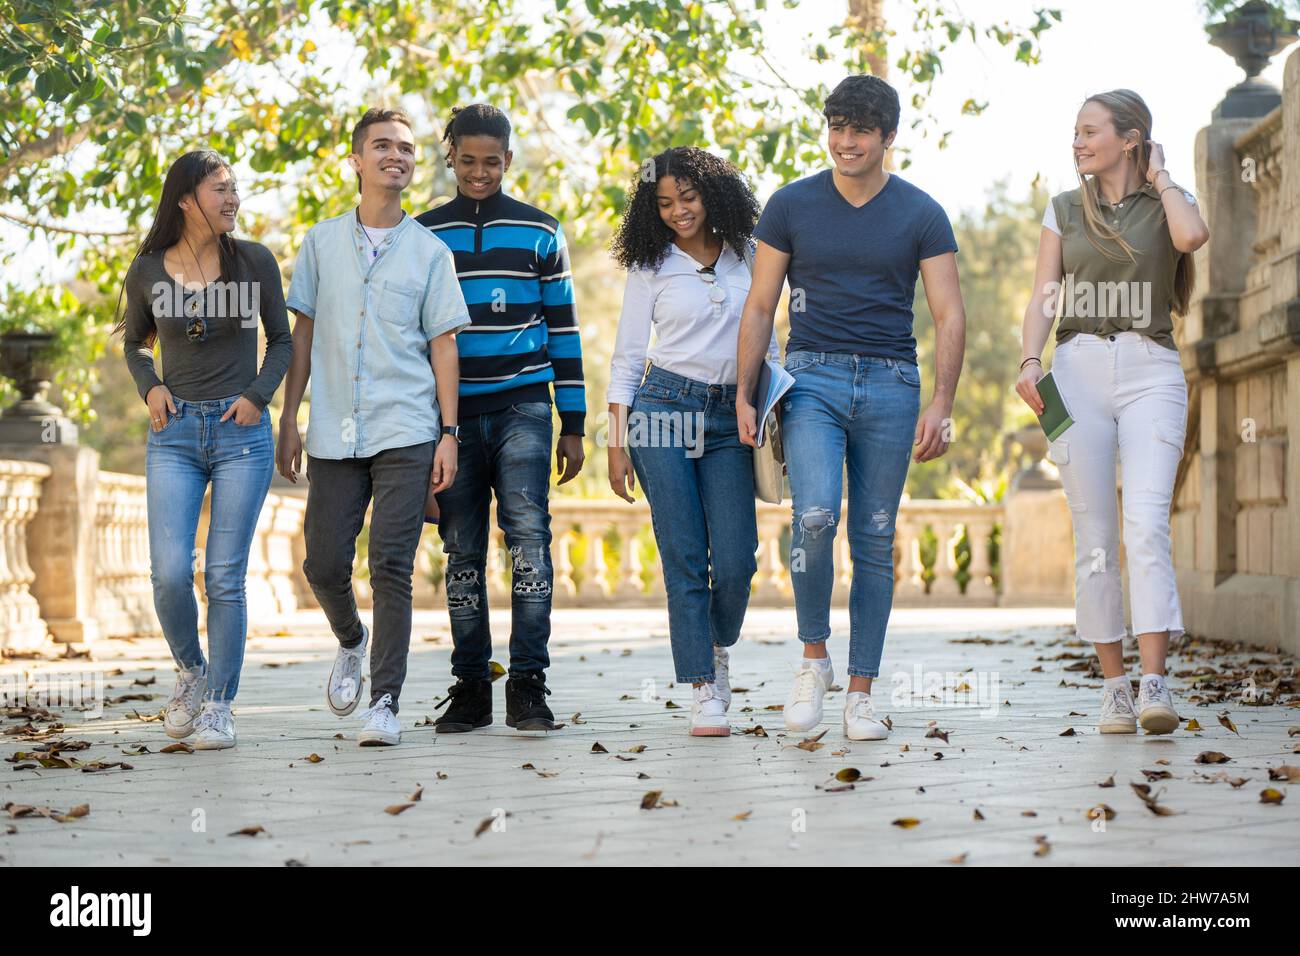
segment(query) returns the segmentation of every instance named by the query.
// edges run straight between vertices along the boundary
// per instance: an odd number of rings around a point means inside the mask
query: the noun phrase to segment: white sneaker
[[[216,750],[230,748],[236,746],[236,736],[234,722],[230,704],[210,701],[203,704],[202,711],[194,724],[196,735],[194,743],[195,750]]]
[[[729,710],[731,699],[731,690],[729,680],[729,653],[728,648],[714,645],[713,650],[713,658],[715,674],[714,684],[717,697],[722,700],[725,709]]]
[[[705,683],[698,687],[692,687],[693,697],[690,728],[690,736],[729,736],[731,731],[726,714],[726,706],[714,683]]]
[[[1159,675],[1145,675],[1139,684],[1138,721],[1148,734],[1168,734],[1178,727],[1179,717],[1173,706],[1172,700],[1164,677]]]
[[[809,731],[822,721],[823,711],[822,698],[834,681],[833,668],[827,657],[823,666],[812,659],[803,659],[800,668],[796,671],[794,683],[784,709],[784,721],[787,728],[793,731]]]
[[[1129,687],[1103,688],[1102,703],[1098,729],[1101,734],[1136,734],[1137,722],[1137,715]]]
[[[392,699],[390,694],[385,693],[379,700],[360,715],[367,721],[357,737],[360,746],[390,746],[400,743],[400,726],[396,716],[391,709]]]
[[[848,739],[862,741],[887,739],[891,733],[889,727],[875,716],[873,703],[869,693],[861,692],[850,692],[847,696],[843,717],[845,734]]]
[[[352,713],[359,701],[364,682],[362,667],[368,645],[369,633],[368,628],[362,623],[362,642],[354,648],[348,649],[340,645],[337,651],[335,661],[331,670],[327,687],[327,703],[331,711],[338,716],[346,716]]]
[[[179,739],[189,736],[193,732],[195,720],[199,713],[201,700],[206,690],[206,674],[203,668],[193,670],[180,669],[171,695],[164,708],[164,729],[168,736]]]

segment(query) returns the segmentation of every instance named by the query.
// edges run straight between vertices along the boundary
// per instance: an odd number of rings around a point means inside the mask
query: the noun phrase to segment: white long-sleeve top
[[[737,342],[743,306],[750,287],[750,271],[743,259],[726,244],[715,266],[716,284],[724,293],[721,303],[710,300],[711,285],[699,275],[700,263],[671,242],[668,254],[657,271],[641,268],[629,270],[612,361],[607,397],[608,403],[631,406],[643,377],[647,358],[656,366],[694,380],[712,384],[734,385],[737,380]],[[769,346],[768,358],[780,359],[775,330]],[[649,345],[653,330],[655,345]]]

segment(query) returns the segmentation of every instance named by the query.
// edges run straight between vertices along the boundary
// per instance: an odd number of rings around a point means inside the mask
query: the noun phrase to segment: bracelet
[[[1167,191],[1171,189],[1182,189],[1176,183],[1172,183],[1159,191],[1158,195],[1161,199],[1163,196],[1163,192]]]
[[[1040,359],[1036,357],[1030,357],[1025,359],[1020,365],[1020,370],[1023,371],[1026,365],[1031,362],[1037,362],[1041,368],[1042,363]]]

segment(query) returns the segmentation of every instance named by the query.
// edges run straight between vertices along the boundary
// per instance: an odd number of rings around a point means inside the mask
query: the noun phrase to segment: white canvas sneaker
[[[194,723],[195,735],[194,746],[196,750],[215,750],[233,748],[236,744],[236,736],[234,722],[230,704],[210,701],[203,704],[202,712]]]
[[[725,703],[717,692],[716,684],[707,683],[692,688],[693,698],[690,727],[690,736],[729,736],[731,731],[727,718]]]
[[[714,685],[717,696],[722,700],[725,709],[729,709],[731,701],[731,690],[729,680],[729,653],[728,648],[714,645],[713,650],[713,657],[715,673]]]
[[[1138,720],[1144,730],[1150,734],[1168,734],[1178,727],[1179,717],[1173,706],[1171,696],[1164,677],[1160,675],[1144,675],[1139,686]]]
[[[368,648],[369,632],[367,627],[362,623],[362,641],[354,648],[338,647],[327,685],[327,703],[331,711],[338,716],[346,716],[352,713],[359,701],[364,682],[362,671],[365,654]]]
[[[357,738],[360,746],[391,746],[400,743],[400,725],[396,716],[391,709],[392,699],[390,694],[385,693],[376,703],[362,713],[365,723]]]
[[[875,716],[873,703],[870,694],[863,692],[849,692],[844,711],[844,732],[848,739],[857,741],[884,740],[890,736],[890,728]]]
[[[201,707],[200,703],[206,690],[206,674],[203,667],[192,671],[183,669],[179,671],[172,693],[164,708],[164,729],[168,736],[178,739],[185,738],[193,732],[195,720],[199,714]]]
[[[1128,687],[1103,688],[1102,702],[1098,729],[1101,734],[1136,734],[1137,724],[1137,713]]]
[[[796,670],[794,683],[786,703],[783,714],[786,727],[793,731],[809,731],[821,722],[823,714],[823,696],[834,681],[833,668],[827,657],[824,663],[810,659],[802,659],[800,667]]]

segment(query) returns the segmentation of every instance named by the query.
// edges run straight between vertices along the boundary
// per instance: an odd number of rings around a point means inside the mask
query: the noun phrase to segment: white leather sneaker
[[[358,735],[359,746],[391,746],[400,743],[400,725],[396,716],[391,709],[392,699],[390,694],[385,693],[374,705],[361,713],[366,722]]]
[[[693,699],[690,727],[690,736],[729,736],[731,731],[727,718],[725,703],[717,692],[716,684],[706,683],[698,687],[692,687]]]
[[[731,690],[729,680],[729,653],[728,648],[714,645],[713,650],[713,658],[715,673],[714,685],[717,696],[722,700],[725,709],[729,709],[731,701]]]
[[[1103,734],[1136,734],[1137,724],[1137,714],[1129,689],[1124,688],[1103,688],[1101,710],[1098,727],[1099,732]]]
[[[875,716],[873,703],[870,694],[863,692],[850,692],[847,697],[844,713],[844,731],[847,739],[861,741],[888,739],[890,732],[889,727]]]
[[[809,731],[821,722],[823,714],[823,696],[834,681],[833,668],[827,657],[824,663],[810,659],[802,659],[800,667],[796,670],[794,683],[786,703],[783,714],[786,727],[793,731]]]
[[[202,712],[194,723],[195,735],[194,746],[196,750],[215,750],[233,748],[236,744],[236,736],[234,722],[230,704],[210,701],[203,704]]]
[[[1171,696],[1164,677],[1159,675],[1145,675],[1139,685],[1138,720],[1144,730],[1150,734],[1168,734],[1178,727],[1179,717],[1173,706]]]
[[[366,651],[368,647],[369,632],[367,627],[362,623],[362,642],[351,650],[339,645],[327,685],[327,703],[331,711],[338,716],[346,716],[352,713],[359,701],[361,692],[364,687],[364,679],[362,668]]]
[[[168,736],[178,739],[185,738],[193,732],[195,720],[199,714],[201,707],[200,703],[206,690],[206,674],[203,667],[192,671],[183,669],[179,671],[172,693],[164,708],[164,729]]]

